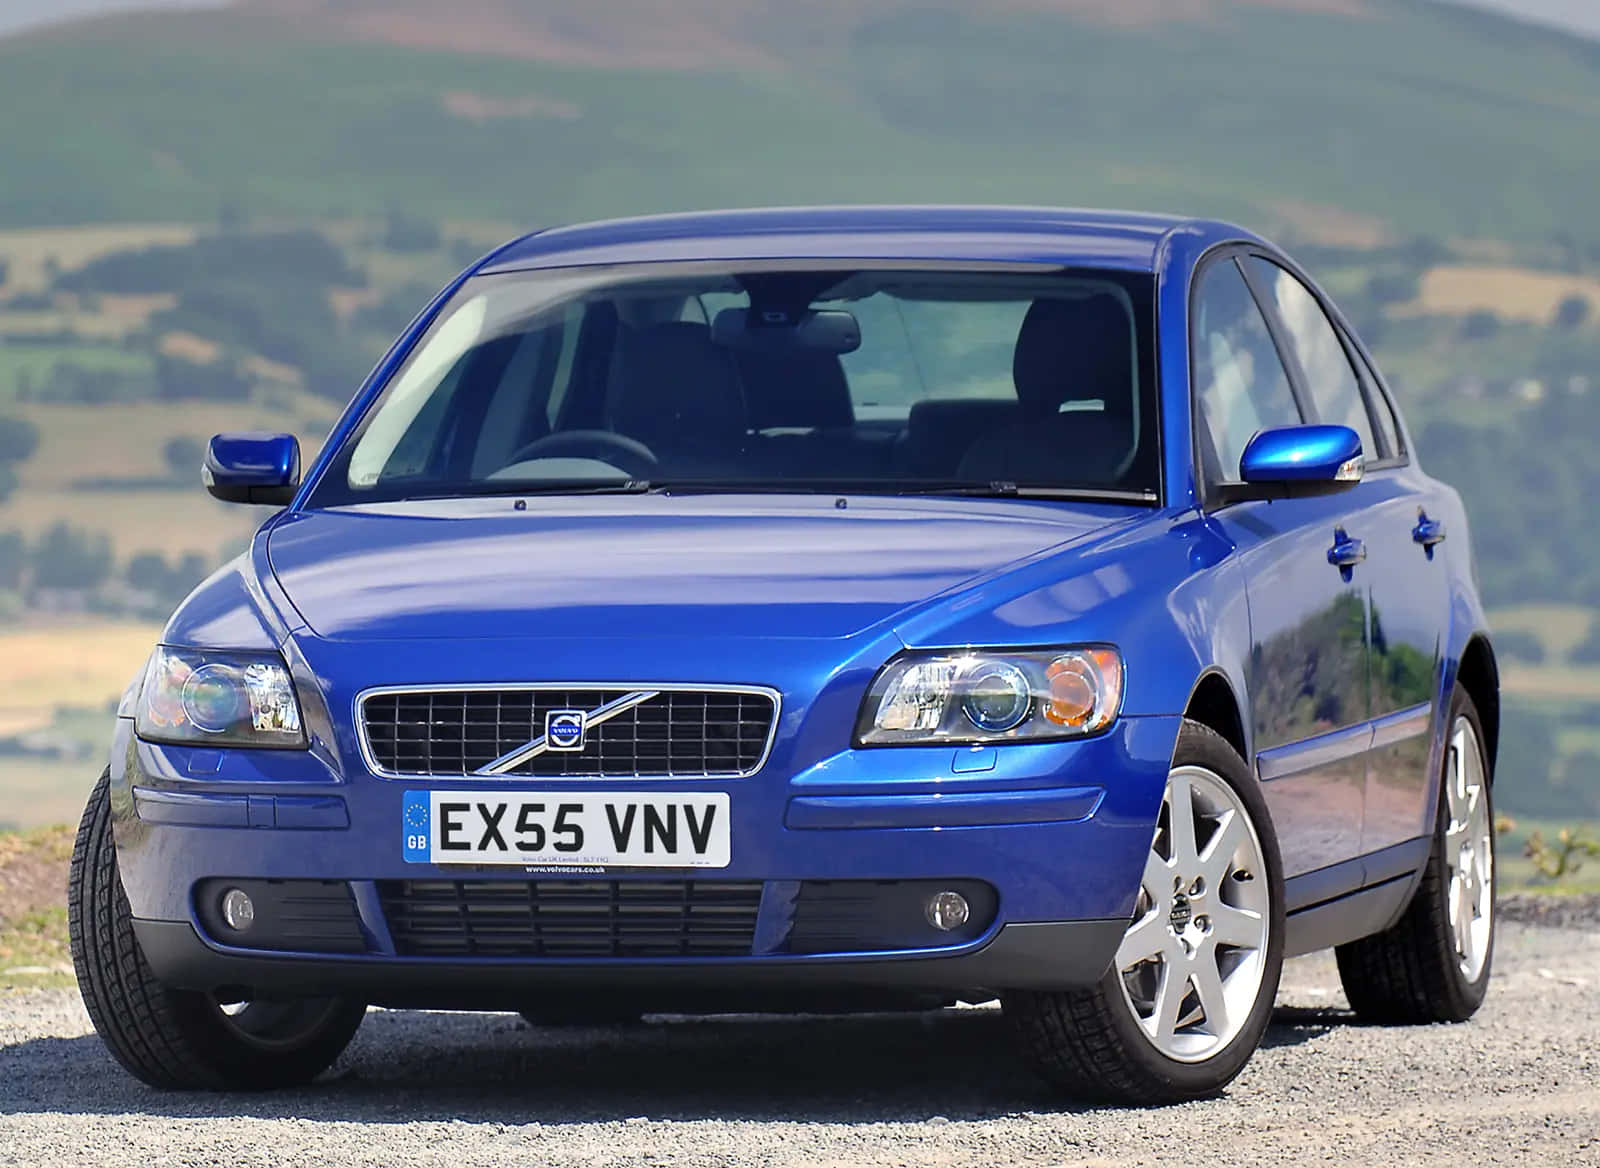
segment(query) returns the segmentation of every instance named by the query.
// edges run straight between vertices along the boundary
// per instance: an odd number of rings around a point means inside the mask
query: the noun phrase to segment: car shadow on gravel
[[[0,1113],[137,1114],[173,1117],[293,1117],[316,1122],[404,1123],[417,1120],[511,1123],[575,1124],[633,1119],[855,1122],[924,1122],[935,1115],[958,1121],[996,1118],[1021,1112],[1072,1112],[1096,1109],[1064,1103],[1017,1060],[997,1009],[888,1015],[655,1019],[638,1026],[561,1030],[530,1027],[514,1015],[373,1011],[348,1051],[328,1074],[308,1088],[263,1094],[168,1093],[143,1086],[115,1066],[96,1036],[35,1039],[0,1049]],[[1279,1009],[1264,1044],[1274,1048],[1306,1041],[1351,1018],[1337,1011]]]
[[[1278,1006],[1274,1012],[1272,1021],[1261,1043],[1261,1050],[1300,1045],[1337,1029],[1365,1025],[1350,1009],[1331,1007],[1298,1007]]]

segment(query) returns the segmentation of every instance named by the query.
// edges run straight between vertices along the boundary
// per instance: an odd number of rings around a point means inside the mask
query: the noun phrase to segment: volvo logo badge
[[[1169,916],[1169,922],[1172,929],[1181,933],[1189,924],[1192,914],[1192,908],[1188,898],[1180,893],[1174,899]]]
[[[585,711],[573,709],[560,709],[547,712],[545,723],[545,736],[546,748],[551,751],[577,752],[583,750],[586,734],[587,716]]]

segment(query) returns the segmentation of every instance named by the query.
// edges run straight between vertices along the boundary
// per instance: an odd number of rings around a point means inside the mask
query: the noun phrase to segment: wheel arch
[[[1219,669],[1209,669],[1202,673],[1192,689],[1183,716],[1207,726],[1222,736],[1236,751],[1252,773],[1246,732],[1240,704],[1231,684]]]
[[[1469,640],[1461,655],[1456,674],[1457,683],[1467,692],[1476,707],[1483,730],[1491,780],[1496,764],[1500,725],[1500,706],[1498,665],[1487,635],[1475,633]]]

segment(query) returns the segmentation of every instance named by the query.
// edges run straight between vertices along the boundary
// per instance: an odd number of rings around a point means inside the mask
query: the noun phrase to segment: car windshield
[[[854,263],[645,264],[516,272],[473,277],[457,292],[339,450],[311,496],[312,506],[330,506],[421,497],[619,491],[823,491],[1081,496],[1151,502],[1158,496],[1159,467],[1151,333],[1153,279],[1146,274],[1022,265],[1008,269],[910,266],[865,269]]]

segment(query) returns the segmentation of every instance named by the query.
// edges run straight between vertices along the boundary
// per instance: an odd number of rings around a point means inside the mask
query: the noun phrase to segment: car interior
[[[1150,491],[1157,477],[1152,375],[1144,343],[1149,306],[1138,289],[1100,279],[1060,278],[1042,295],[1038,277],[1016,287],[897,283],[884,273],[806,273],[810,280],[717,281],[710,288],[636,285],[597,290],[504,324],[467,344],[430,387],[408,387],[403,373],[370,415],[346,467],[350,488],[388,488],[483,484],[498,491],[518,483],[625,478],[655,483],[862,484],[1037,484]],[[401,426],[383,414],[402,409]]]

